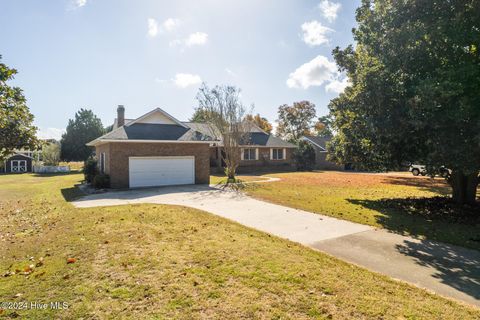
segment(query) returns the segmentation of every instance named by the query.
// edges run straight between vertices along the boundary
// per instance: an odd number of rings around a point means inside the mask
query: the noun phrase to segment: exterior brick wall
[[[258,147],[258,160],[241,160],[239,167],[266,167],[285,166],[289,166],[293,165],[293,160],[292,156],[295,148],[284,148],[286,153],[286,159],[282,160],[270,160],[270,147]],[[212,167],[217,166],[217,159],[216,155],[217,149],[216,147],[210,147],[210,164]]]
[[[129,157],[168,156],[195,156],[195,184],[208,184],[210,175],[210,153],[208,144],[190,143],[108,143],[96,147],[97,158],[101,152],[106,152],[106,173],[110,175],[111,188],[129,188]]]
[[[293,165],[293,161],[292,156],[295,149],[293,148],[285,148],[286,155],[284,160],[270,160],[270,149],[272,148],[266,147],[258,147],[258,160],[242,160],[240,163],[240,167],[265,167],[280,166]]]
[[[110,166],[111,160],[110,162],[111,157],[110,152],[110,144],[108,143],[96,147],[96,157],[98,162],[100,158],[100,154],[103,153],[105,153],[105,174],[111,175],[110,174]],[[100,165],[100,163],[99,162],[96,164]]]

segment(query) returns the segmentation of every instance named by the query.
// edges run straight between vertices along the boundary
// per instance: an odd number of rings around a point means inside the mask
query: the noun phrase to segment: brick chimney
[[[117,112],[117,127],[120,127],[124,125],[125,123],[125,109],[123,105],[118,105]]]

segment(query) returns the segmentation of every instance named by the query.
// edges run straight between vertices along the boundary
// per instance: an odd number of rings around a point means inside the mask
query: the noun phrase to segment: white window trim
[[[270,151],[270,160],[278,161],[279,160],[286,160],[286,148],[271,148]],[[282,158],[280,159],[274,159],[273,155],[273,151],[274,149],[277,150],[282,150]]]
[[[253,161],[258,160],[258,152],[259,154],[258,148],[242,148],[241,151],[241,160],[248,161]],[[254,149],[255,151],[255,158],[253,159],[245,159],[244,155],[245,149]]]
[[[13,172],[27,172],[27,161],[25,160],[11,160],[10,167],[10,171]],[[19,168],[24,168],[24,170],[18,170]],[[17,170],[14,170],[12,169],[15,167]],[[16,163],[18,163],[14,166],[14,162]],[[22,164],[23,162],[23,166]]]

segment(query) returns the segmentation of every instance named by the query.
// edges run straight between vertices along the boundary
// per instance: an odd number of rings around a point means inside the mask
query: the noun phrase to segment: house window
[[[271,149],[271,159],[274,160],[284,160],[285,158],[285,149],[277,148],[273,149]]]
[[[257,160],[257,155],[256,148],[247,148],[243,149],[243,160]]]
[[[100,171],[103,175],[105,172],[105,154],[104,152],[100,154]]]

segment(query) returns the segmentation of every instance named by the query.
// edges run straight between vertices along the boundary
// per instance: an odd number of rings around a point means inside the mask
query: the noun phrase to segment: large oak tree
[[[339,97],[331,101],[330,108],[337,134],[331,146],[335,158],[344,163],[351,162],[375,169],[394,169],[407,162],[417,162],[426,165],[431,174],[442,165],[452,170],[448,180],[452,187],[453,199],[459,203],[475,203],[480,167],[480,6],[478,0],[427,1],[421,0],[382,0],[377,1],[363,0],[355,15],[359,26],[352,31],[357,44],[355,48],[349,46],[343,50],[336,48],[333,53],[340,70],[347,73],[352,84]]]

